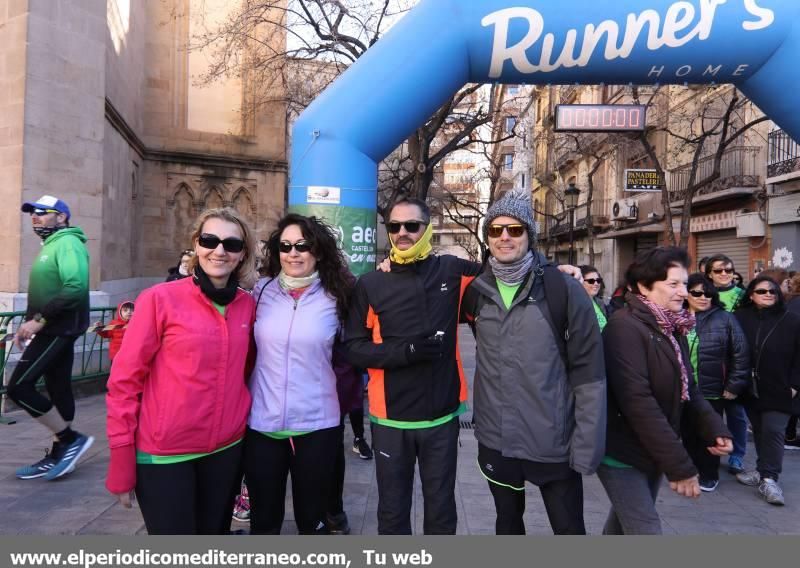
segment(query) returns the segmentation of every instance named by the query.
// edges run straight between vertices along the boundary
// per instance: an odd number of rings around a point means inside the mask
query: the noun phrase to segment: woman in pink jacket
[[[114,362],[108,384],[107,407],[107,427],[111,456],[106,486],[128,508],[135,492],[149,534],[223,534],[229,532],[231,507],[241,479],[242,445],[251,399],[245,380],[254,316],[254,300],[238,286],[254,275],[254,238],[246,222],[233,209],[206,210],[197,221],[192,241],[196,253],[191,263],[192,277],[161,284],[141,292],[123,345]]]

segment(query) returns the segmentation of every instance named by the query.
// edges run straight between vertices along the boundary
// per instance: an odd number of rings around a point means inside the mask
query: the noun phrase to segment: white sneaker
[[[774,505],[781,506],[785,505],[784,497],[782,490],[776,481],[770,478],[764,478],[759,485],[758,491],[763,497],[767,503]]]

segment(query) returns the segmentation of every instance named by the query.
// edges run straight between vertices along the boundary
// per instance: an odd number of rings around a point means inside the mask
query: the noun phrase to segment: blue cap
[[[25,213],[30,213],[36,209],[49,210],[53,210],[66,215],[69,220],[70,212],[69,208],[65,202],[55,197],[49,195],[45,195],[34,202],[24,202],[20,210]]]

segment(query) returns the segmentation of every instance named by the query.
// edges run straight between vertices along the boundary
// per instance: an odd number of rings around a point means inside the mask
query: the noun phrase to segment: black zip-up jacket
[[[701,395],[694,381],[690,364],[688,344],[684,335],[677,336],[689,377],[689,401],[681,401],[681,374],[678,360],[671,343],[660,329],[651,311],[632,293],[625,296],[626,305],[612,315],[603,333],[608,393],[608,414],[606,444],[606,455],[649,474],[664,473],[669,481],[678,481],[697,475],[697,470],[680,439],[681,418],[684,412],[689,412],[696,425],[699,437],[711,447],[717,437],[732,437],[719,416]]]
[[[708,311],[696,312],[696,331],[698,339],[698,371],[697,382],[702,395],[707,398],[721,398],[724,390],[740,396],[746,392],[750,384],[750,361],[747,340],[734,315],[718,307],[711,307]]]
[[[791,388],[800,391],[800,316],[777,307],[764,309],[749,306],[738,310],[734,313],[747,338],[751,353],[751,364],[757,373],[758,409],[777,411],[793,414],[800,414],[800,396],[791,398]]]
[[[391,272],[373,272],[361,276],[354,289],[345,332],[348,359],[356,367],[367,368],[370,376],[369,391],[369,413],[376,419],[415,422],[435,420],[454,412],[467,400],[467,387],[457,349],[457,330],[460,302],[464,290],[480,269],[480,265],[450,255],[430,256],[425,260],[409,264],[391,264]],[[443,355],[439,360],[409,364],[405,350],[413,338],[430,336],[444,330]]]

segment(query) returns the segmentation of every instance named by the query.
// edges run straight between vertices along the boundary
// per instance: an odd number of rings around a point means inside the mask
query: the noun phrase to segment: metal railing
[[[760,162],[760,147],[732,147],[724,152],[720,166],[720,177],[713,182],[699,189],[694,196],[711,194],[734,187],[761,187],[762,181],[760,174],[764,165]],[[668,180],[668,185],[671,202],[684,200],[689,183],[692,168],[692,164],[686,164],[671,171]],[[714,156],[708,156],[698,160],[695,180],[700,181],[712,174],[714,166]]]
[[[72,381],[77,382],[107,377],[111,364],[106,355],[108,340],[104,339],[92,331],[87,331],[75,342],[75,361],[73,365]],[[8,381],[18,358],[21,352],[14,342],[0,340],[0,398],[0,423],[8,423],[7,419],[2,416],[6,410],[7,399],[6,394]],[[0,312],[0,336],[14,332],[23,321],[25,311]],[[90,326],[99,323],[105,325],[113,319],[116,309],[112,307],[90,308]],[[44,380],[40,379],[36,386],[44,385]]]
[[[767,177],[771,178],[800,171],[800,145],[784,131],[780,129],[768,133],[768,140]]]

